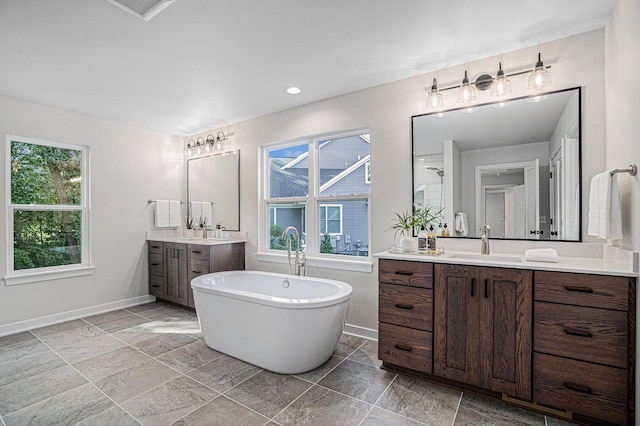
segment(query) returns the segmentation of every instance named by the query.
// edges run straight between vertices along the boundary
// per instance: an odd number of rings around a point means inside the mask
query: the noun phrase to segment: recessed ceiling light
[[[297,87],[293,86],[286,89],[287,94],[296,95],[302,92],[301,91],[298,87]]]

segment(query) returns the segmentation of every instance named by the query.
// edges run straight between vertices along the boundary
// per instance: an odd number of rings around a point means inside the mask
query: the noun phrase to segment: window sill
[[[372,272],[373,266],[371,259],[362,257],[366,260],[341,259],[322,257],[307,257],[307,266],[314,267],[352,271],[361,272]],[[287,254],[281,254],[262,252],[256,253],[256,260],[260,261],[285,264],[288,264]]]
[[[4,276],[5,285],[7,286],[23,284],[67,278],[90,275],[93,274],[94,266],[80,266],[78,267],[47,271],[14,273],[13,275]]]

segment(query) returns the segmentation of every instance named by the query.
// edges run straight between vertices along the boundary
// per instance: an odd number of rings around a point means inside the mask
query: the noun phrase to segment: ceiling
[[[0,0],[0,95],[177,135],[188,135],[232,123],[489,56],[604,27],[616,0],[486,0],[481,3],[469,0],[177,0],[146,21],[105,0]],[[288,95],[284,89],[293,85],[303,89],[300,95]]]

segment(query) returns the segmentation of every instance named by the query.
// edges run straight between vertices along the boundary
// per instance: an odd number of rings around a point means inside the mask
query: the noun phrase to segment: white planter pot
[[[412,237],[400,237],[398,247],[401,252],[406,253],[412,253],[417,251],[417,239]]]
[[[185,229],[184,232],[184,237],[187,238],[194,238],[195,236],[195,230],[191,229]]]

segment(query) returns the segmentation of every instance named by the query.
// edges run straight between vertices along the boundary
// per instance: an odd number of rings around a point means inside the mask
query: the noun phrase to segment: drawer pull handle
[[[413,305],[405,304],[401,303],[397,303],[395,306],[400,309],[402,309],[411,310],[413,307]]]
[[[470,296],[473,297],[475,296],[475,278],[472,278],[471,281],[471,287]]]
[[[593,289],[588,287],[569,286],[565,286],[565,290],[568,291],[576,292],[589,293],[593,293]]]
[[[201,272],[202,271],[197,271],[193,270],[192,273],[200,274]]]
[[[397,349],[409,352],[410,351],[412,350],[412,347],[410,346],[400,344],[396,344],[395,347]]]
[[[159,285],[155,284],[157,285],[152,285],[152,288],[158,288],[161,286]]]
[[[413,275],[413,271],[399,270],[395,271],[395,274],[400,275],[410,276]]]
[[[202,252],[198,250],[192,250],[192,253],[199,254],[203,253]]]
[[[592,338],[593,337],[592,333],[585,330],[583,330],[572,328],[566,328],[565,327],[564,332],[569,335]]]
[[[151,246],[151,247],[156,249],[160,248],[160,246],[154,245]]]
[[[489,296],[488,295],[488,279],[485,279],[484,282],[484,297],[486,300]]]
[[[591,388],[590,387],[572,383],[568,382],[565,382],[564,385],[566,389],[568,389],[587,394],[593,394],[593,392]]]
[[[151,266],[159,266],[159,263],[152,263]]]

